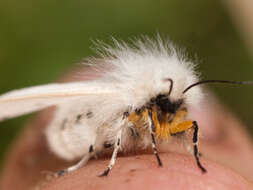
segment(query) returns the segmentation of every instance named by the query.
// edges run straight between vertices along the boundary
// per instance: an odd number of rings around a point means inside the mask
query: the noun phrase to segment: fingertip
[[[192,189],[196,190],[201,189],[220,189],[224,190],[229,189],[252,189],[252,185],[242,177],[230,170],[207,160],[202,160],[208,172],[203,174],[195,164],[194,159],[190,156],[179,154],[166,154],[160,154],[164,162],[164,167],[158,167],[153,155],[142,155],[118,158],[117,163],[108,176],[104,177],[97,177],[97,174],[102,171],[107,164],[108,160],[94,160],[79,170],[59,178],[46,186],[43,190],[52,190],[59,189],[63,190],[72,189],[105,189],[103,190],[112,189],[125,189],[129,190],[140,189],[150,190],[157,189],[161,190],[171,188],[175,190],[188,189]]]

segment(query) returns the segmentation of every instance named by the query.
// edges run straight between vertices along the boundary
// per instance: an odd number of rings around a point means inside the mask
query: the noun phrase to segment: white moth
[[[145,149],[151,145],[159,166],[163,166],[156,149],[156,141],[167,140],[172,135],[181,134],[188,130],[194,129],[193,138],[193,152],[197,165],[203,173],[207,170],[200,164],[197,144],[198,138],[198,127],[197,122],[188,118],[187,110],[189,106],[198,106],[203,94],[198,84],[213,82],[229,83],[229,81],[220,81],[216,80],[200,82],[194,69],[194,64],[190,62],[174,48],[170,42],[163,42],[159,37],[155,40],[145,38],[137,41],[131,46],[115,41],[115,48],[104,45],[103,50],[104,54],[98,59],[90,59],[87,64],[95,67],[97,71],[103,71],[102,76],[95,80],[37,86],[9,92],[0,96],[0,120],[18,116],[53,106],[57,108],[53,119],[46,131],[46,135],[50,149],[61,158],[68,160],[81,159],[77,164],[59,172],[58,175],[78,169],[92,157],[108,148],[113,148],[112,158],[107,168],[100,176],[104,176],[108,174],[115,162],[118,151],[130,151],[134,149]],[[98,65],[92,64],[99,61],[103,63]],[[107,72],[102,70],[107,67]]]

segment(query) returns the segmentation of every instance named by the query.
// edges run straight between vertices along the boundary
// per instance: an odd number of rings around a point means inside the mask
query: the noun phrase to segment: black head
[[[157,96],[154,101],[155,101],[155,104],[160,108],[162,112],[167,113],[175,113],[179,108],[182,104],[183,103],[183,99],[180,99],[176,101],[170,101],[169,97],[166,95],[161,95],[161,94]]]

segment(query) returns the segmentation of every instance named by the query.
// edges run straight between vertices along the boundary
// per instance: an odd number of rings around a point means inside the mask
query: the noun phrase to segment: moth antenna
[[[224,84],[244,85],[252,85],[253,83],[253,81],[237,81],[221,80],[203,80],[205,81],[200,81],[193,84],[192,84],[186,88],[183,92],[183,94],[187,92],[187,91],[193,87],[197,86],[198,85],[209,83],[215,83],[222,84],[226,83]]]
[[[170,88],[168,94],[169,97],[171,93],[173,88],[173,80],[170,78],[167,79],[165,79],[165,81],[169,81],[170,83]]]

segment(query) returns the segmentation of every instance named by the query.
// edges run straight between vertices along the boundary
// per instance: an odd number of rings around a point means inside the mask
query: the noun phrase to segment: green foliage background
[[[130,0],[126,1],[112,0],[95,0],[91,1],[85,0],[39,0],[35,1],[31,0],[20,1],[16,0],[0,0],[0,93],[13,89],[52,82],[79,62],[85,57],[95,55],[90,48],[93,40],[98,39],[108,41],[111,36],[125,40],[129,38],[143,34],[148,35],[154,35],[158,32],[164,36],[168,36],[178,45],[185,48],[193,58],[198,57],[199,69],[203,74],[203,79],[216,79],[253,80],[251,59],[246,48],[226,12],[218,0],[196,0],[192,1],[184,0]],[[250,127],[253,122],[251,116],[252,94],[253,88],[248,86],[244,87],[232,88],[220,86],[216,87],[212,86],[217,95]],[[27,116],[0,123],[0,161],[7,147],[21,129]]]

